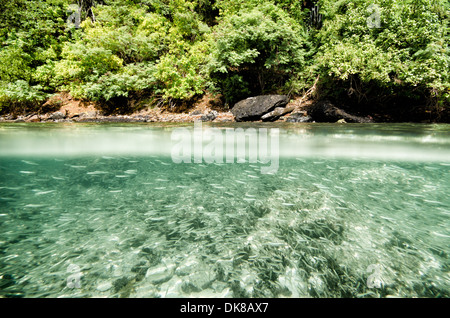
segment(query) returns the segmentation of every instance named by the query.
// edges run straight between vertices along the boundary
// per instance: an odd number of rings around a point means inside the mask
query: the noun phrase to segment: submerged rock
[[[181,289],[183,293],[187,294],[200,292],[202,289],[193,284],[194,283],[189,282],[185,282],[181,285]]]
[[[206,270],[204,271],[200,271],[193,273],[192,273],[187,277],[187,281],[186,281],[193,289],[194,292],[195,290],[200,291],[204,289],[209,288],[215,279],[215,273],[211,271]]]
[[[290,292],[290,296],[296,298],[303,297],[307,294],[308,296],[306,283],[302,280],[298,272],[295,268],[290,268],[286,268],[286,272],[278,277],[278,282],[282,288],[286,288]]]
[[[235,298],[249,298],[250,296],[245,289],[238,280],[233,280],[235,281],[231,282],[230,286],[232,293],[232,297]]]
[[[171,265],[167,266],[164,265],[159,267],[148,269],[145,278],[148,279],[151,283],[156,284],[160,284],[168,281],[173,277],[174,273],[175,266]]]
[[[240,282],[240,287],[244,290],[246,295],[252,295],[256,286],[257,286],[260,281],[260,279],[258,276],[257,272],[253,271],[251,271],[248,269],[243,269],[241,273]]]
[[[262,96],[251,97],[241,101],[234,105],[234,107],[230,110],[235,117],[236,121],[249,121],[260,120],[262,116],[270,112],[279,107],[284,108],[288,103],[288,96],[284,95],[260,95]]]
[[[139,253],[139,255],[147,259],[149,263],[149,266],[154,266],[161,262],[161,255],[160,251],[157,250],[149,247],[144,247]]]
[[[195,257],[191,256],[184,260],[177,268],[175,272],[178,276],[186,276],[190,274],[199,266],[199,262]]]
[[[0,290],[2,290],[15,284],[16,283],[13,276],[9,274],[4,274],[0,276]]]
[[[97,290],[103,292],[104,292],[112,288],[113,286],[114,285],[110,282],[104,282],[100,283],[97,287]]]
[[[189,256],[178,266],[175,272],[176,275],[183,278],[183,282],[182,289],[183,293],[188,294],[192,292],[199,292],[205,289],[209,288],[216,279],[216,272],[213,267],[206,264],[197,258],[193,256]]]
[[[117,292],[118,292],[128,285],[130,281],[127,277],[123,277],[118,279],[113,282],[111,287],[114,287],[114,291]]]
[[[142,261],[144,262],[141,262],[131,268],[131,272],[136,273],[135,279],[137,280],[135,281],[140,281],[144,278],[149,267],[146,261]]]
[[[312,273],[308,280],[308,285],[309,293],[315,297],[325,296],[324,295],[324,293],[326,289],[326,284],[322,279],[319,273]]]
[[[226,283],[218,281],[214,281],[211,285],[211,289],[216,293],[222,293],[228,287]]]
[[[182,287],[183,289],[183,280],[176,276],[173,276],[170,280],[158,286],[158,289],[157,296],[161,298],[179,298],[184,297]],[[146,295],[144,295],[144,297],[149,297]]]

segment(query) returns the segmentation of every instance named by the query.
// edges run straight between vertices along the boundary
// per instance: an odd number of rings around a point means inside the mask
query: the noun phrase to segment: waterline
[[[192,133],[186,128],[176,128],[172,133],[171,140],[177,142],[172,148],[171,153],[172,161],[177,164],[183,163],[187,164],[193,162],[197,164],[205,163],[210,164],[216,163],[221,164],[225,163],[230,164],[238,163],[265,164],[270,165],[261,167],[261,174],[277,173],[279,162],[279,128],[273,128],[269,129],[265,128],[248,128],[244,130],[243,128],[230,128],[220,129],[216,127],[208,127],[202,130],[202,122],[196,122],[194,126],[194,132]]]
[[[274,145],[273,149],[274,155],[264,155],[264,149],[258,155],[264,159],[289,158],[312,158],[317,157],[351,159],[370,159],[430,162],[448,162],[450,157],[450,125],[415,125],[405,124],[391,125],[385,124],[363,125],[351,124],[343,126],[324,124],[282,125],[261,124],[245,125],[203,125],[202,133],[210,142],[211,146],[205,149],[206,141],[202,143],[198,142],[202,137],[193,125],[169,125],[165,126],[143,125],[98,125],[92,124],[46,125],[44,130],[39,128],[44,125],[25,125],[1,124],[0,129],[0,156],[47,157],[63,156],[62,157],[96,155],[106,156],[125,155],[152,155],[168,157],[179,156],[178,150],[184,150],[188,153],[188,144],[192,145],[193,162],[199,163],[203,159],[203,153],[206,149],[206,159],[210,162],[217,162],[221,157],[219,152],[215,155],[214,150],[225,151],[225,162],[235,162],[246,158],[254,163],[258,153],[257,149],[266,145],[270,151],[270,140],[264,141],[264,128],[268,130]],[[237,144],[244,140],[242,133],[254,140],[245,142],[245,155],[243,144]],[[192,137],[184,144],[177,138],[188,138]],[[230,149],[239,149],[240,153],[232,153]],[[260,138],[261,142],[255,142],[255,137]],[[188,162],[188,154],[182,158]],[[191,144],[196,140],[195,147]],[[226,132],[230,132],[229,139]]]

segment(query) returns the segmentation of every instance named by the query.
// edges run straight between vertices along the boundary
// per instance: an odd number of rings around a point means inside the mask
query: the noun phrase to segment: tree
[[[313,63],[321,74],[323,94],[336,98],[345,99],[356,105],[372,106],[378,108],[395,103],[411,108],[411,104],[439,103],[442,105],[449,102],[450,78],[450,51],[448,47],[448,9],[444,9],[446,1],[435,0],[399,1],[393,0],[359,1],[337,1],[326,0],[321,1],[325,19],[323,28],[317,35],[320,47]]]
[[[230,16],[224,16],[222,21],[214,29],[212,60],[210,64],[211,75],[225,96],[227,102],[231,104],[244,97],[250,95],[261,94],[272,91],[283,86],[290,76],[301,70],[304,64],[306,34],[304,29],[284,11],[275,5],[270,3],[260,5],[252,9],[243,9]]]

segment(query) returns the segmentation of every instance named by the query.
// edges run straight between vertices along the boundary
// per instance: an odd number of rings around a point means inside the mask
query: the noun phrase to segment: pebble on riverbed
[[[113,286],[114,285],[110,282],[103,282],[97,285],[97,290],[103,292],[110,290]]]
[[[174,274],[175,267],[176,266],[172,264],[167,266],[166,265],[162,265],[158,267],[148,269],[145,278],[153,284],[160,284],[166,282],[172,278]]]

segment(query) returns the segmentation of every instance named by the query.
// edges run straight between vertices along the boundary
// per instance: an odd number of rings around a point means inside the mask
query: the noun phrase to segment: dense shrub
[[[29,80],[31,75],[32,69],[30,65],[32,61],[31,56],[25,52],[23,50],[19,45],[10,45],[0,51],[0,80],[6,82],[13,82],[20,79]]]
[[[229,104],[250,94],[260,94],[272,91],[283,86],[290,76],[302,71],[304,63],[306,34],[302,27],[285,12],[277,6],[269,3],[260,5],[252,9],[243,9],[230,16],[225,16],[221,22],[216,26],[215,31],[212,59],[210,65],[212,76]]]
[[[405,109],[427,104],[442,108],[450,103],[450,87],[448,35],[450,6],[447,0],[337,0],[247,0],[84,0],[80,27],[66,23],[76,6],[75,0],[11,0],[0,2],[0,86],[3,107],[17,103],[16,110],[35,107],[51,94],[68,90],[74,97],[95,101],[122,112],[130,111],[128,100],[151,97],[163,105],[187,104],[208,91],[220,93],[229,105],[247,96],[268,93],[287,93],[303,95],[318,79],[316,97],[331,98],[353,107],[370,106],[369,113],[396,105]],[[323,18],[322,28],[309,26],[309,9],[318,2]]]
[[[96,23],[89,20],[83,21],[81,31],[74,33],[73,40],[65,43],[62,48],[59,60],[50,61],[36,70],[36,79],[46,87],[70,91],[73,96],[102,102],[115,101],[119,98],[125,98],[141,94],[153,94],[165,102],[191,99],[195,95],[203,93],[205,72],[200,71],[201,65],[206,63],[207,52],[198,43],[204,42],[204,35],[209,32],[209,28],[192,9],[193,4],[188,1],[178,0],[176,6],[173,1],[145,1],[143,7],[126,1],[114,1],[114,5],[100,5],[94,8]]]
[[[445,10],[444,1],[430,0],[398,1],[394,0],[358,1],[337,1],[321,0],[325,20],[323,28],[316,36],[320,41],[319,53],[315,56],[314,65],[319,68],[323,79],[322,86],[326,88],[323,93],[336,96],[348,94],[356,101],[363,103],[382,103],[399,96],[405,100],[415,99],[424,104],[424,99],[437,97],[441,104],[449,103],[450,75],[449,71],[450,53],[448,46],[448,9]]]
[[[41,90],[42,88],[40,85],[30,86],[27,81],[22,80],[18,80],[11,83],[0,85],[0,110],[14,114],[23,114],[27,111],[37,111],[39,107],[50,95],[45,93]]]

